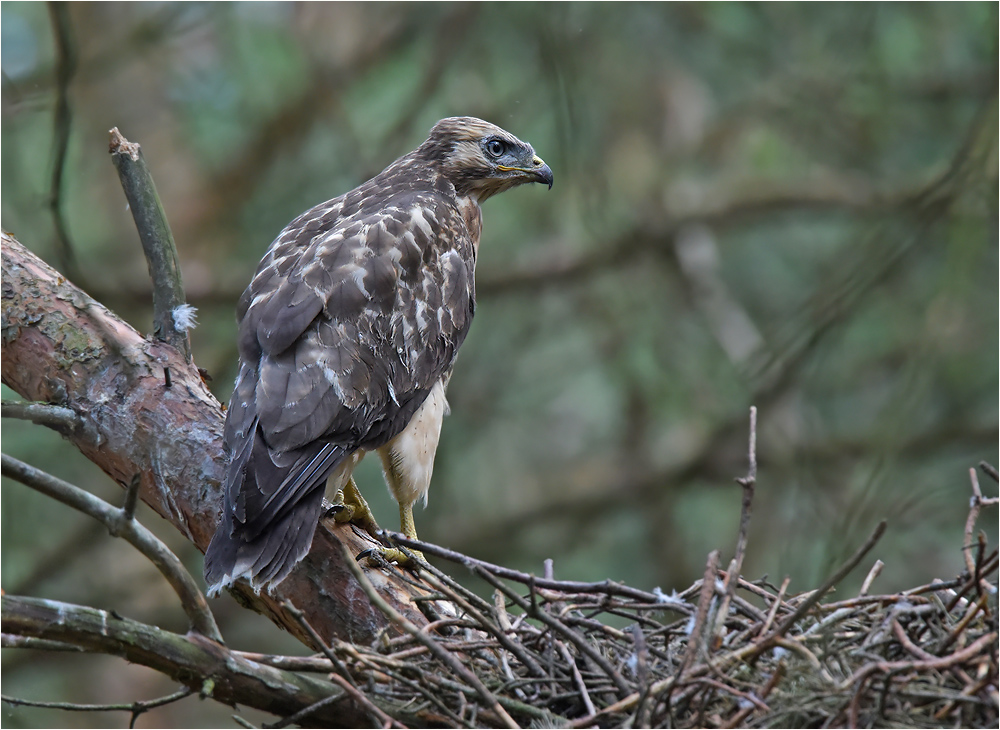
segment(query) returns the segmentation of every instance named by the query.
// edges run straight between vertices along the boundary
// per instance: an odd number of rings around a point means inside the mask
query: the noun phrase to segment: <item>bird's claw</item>
[[[356,560],[360,563],[368,562],[380,565],[396,562],[399,566],[411,569],[416,569],[426,562],[423,555],[418,551],[405,551],[399,548],[378,546],[367,549],[357,555]]]
[[[351,523],[356,524],[374,537],[380,530],[366,502],[351,478],[343,489],[337,490],[333,498],[334,504],[326,511],[325,516],[332,519],[338,524]]]
[[[353,512],[351,508],[341,502],[336,502],[324,514],[324,518],[331,519],[338,523],[350,522]],[[342,492],[338,492],[335,498],[342,499]]]

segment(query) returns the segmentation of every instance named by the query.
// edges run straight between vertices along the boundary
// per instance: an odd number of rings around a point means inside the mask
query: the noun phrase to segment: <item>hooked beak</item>
[[[546,184],[550,190],[553,184],[553,174],[550,168],[541,158],[536,155],[532,158],[530,167],[514,167],[498,165],[498,170],[515,171],[523,173],[533,181]]]
[[[532,170],[535,176],[536,181],[542,183],[547,184],[549,190],[551,190],[553,183],[553,174],[549,166],[543,162],[537,155],[533,160],[533,164],[535,165]]]

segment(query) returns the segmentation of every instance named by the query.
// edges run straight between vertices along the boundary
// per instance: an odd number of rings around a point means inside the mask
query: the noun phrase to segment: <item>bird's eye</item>
[[[506,150],[506,146],[504,142],[498,139],[493,139],[488,142],[486,146],[487,151],[493,158],[498,158],[502,156]]]

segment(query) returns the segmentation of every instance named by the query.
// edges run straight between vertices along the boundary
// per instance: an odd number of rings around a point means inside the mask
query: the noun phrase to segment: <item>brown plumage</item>
[[[211,594],[243,577],[257,590],[280,582],[308,551],[321,511],[326,481],[336,490],[345,487],[355,464],[367,451],[378,450],[390,490],[400,504],[404,531],[414,501],[427,494],[445,403],[444,391],[458,350],[468,331],[475,308],[474,270],[481,228],[481,201],[527,181],[552,184],[552,173],[530,146],[496,126],[472,117],[441,119],[421,146],[395,161],[380,174],[346,194],[310,209],[287,226],[270,246],[238,305],[240,368],[226,420],[225,443],[230,458],[220,524],[206,554],[205,572]]]

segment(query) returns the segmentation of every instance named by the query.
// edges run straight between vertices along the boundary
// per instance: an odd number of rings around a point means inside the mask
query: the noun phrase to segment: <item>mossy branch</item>
[[[227,704],[241,704],[283,716],[331,697],[346,698],[347,692],[330,682],[251,661],[198,634],[179,635],[99,609],[43,599],[9,595],[2,598],[3,632],[76,646],[88,651],[119,656],[130,662],[149,667],[166,675],[202,694]],[[316,708],[309,722],[329,726],[340,726],[365,720],[349,704],[338,700]]]

